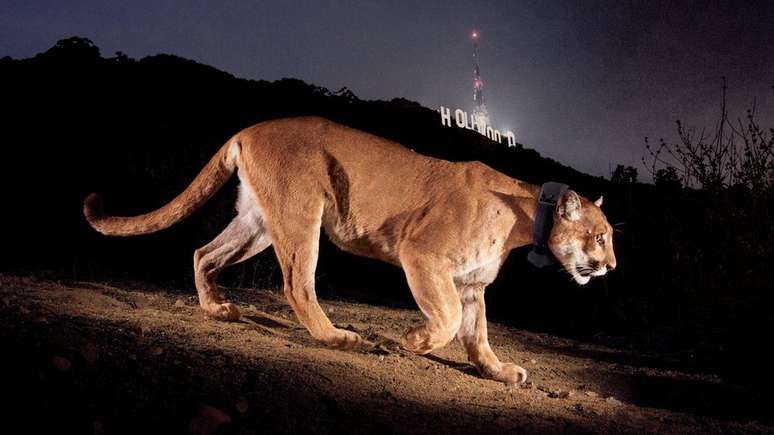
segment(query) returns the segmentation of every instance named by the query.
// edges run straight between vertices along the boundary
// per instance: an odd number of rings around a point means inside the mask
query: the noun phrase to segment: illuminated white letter
[[[482,118],[474,114],[474,115],[471,116],[472,124],[472,128],[480,134],[485,135],[485,130],[486,126],[484,123]]]
[[[500,130],[494,130],[494,136],[495,140],[499,143],[501,143],[501,141],[502,137],[500,132],[498,131]]]
[[[509,130],[509,131],[506,132],[507,142],[508,142],[508,146],[511,147],[515,146],[515,136],[513,132]]]
[[[440,108],[441,119],[442,125],[451,127],[451,113],[449,108],[446,108],[442,106]]]
[[[483,121],[478,122],[478,126],[477,130],[481,135],[485,135],[486,133],[486,123],[485,125]]]
[[[460,109],[456,109],[455,112],[455,119],[457,126],[461,128],[465,128],[467,120],[467,114]]]
[[[474,129],[473,125],[474,117],[473,115],[467,116],[469,115],[465,112],[466,123],[465,126],[466,129]]]
[[[486,135],[490,140],[494,140],[494,130],[489,126],[487,126],[486,129]]]

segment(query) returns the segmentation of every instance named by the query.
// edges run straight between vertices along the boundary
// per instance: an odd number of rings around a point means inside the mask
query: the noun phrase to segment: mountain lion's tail
[[[225,184],[236,169],[236,158],[240,151],[240,146],[236,140],[231,140],[217,152],[187,188],[170,202],[157,210],[141,215],[130,217],[110,216],[104,214],[101,197],[93,192],[85,199],[83,209],[86,219],[93,228],[103,234],[113,236],[128,236],[152,233],[166,228],[186,218],[199,208],[218,191],[221,186]]]

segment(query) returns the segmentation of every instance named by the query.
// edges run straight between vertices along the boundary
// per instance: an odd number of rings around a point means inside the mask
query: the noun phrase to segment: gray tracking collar
[[[557,263],[547,244],[554,223],[553,219],[557,203],[562,196],[568,189],[569,185],[553,182],[547,182],[542,185],[538,198],[538,206],[535,215],[535,219],[533,227],[533,248],[528,255],[528,261],[538,268],[542,268]]]

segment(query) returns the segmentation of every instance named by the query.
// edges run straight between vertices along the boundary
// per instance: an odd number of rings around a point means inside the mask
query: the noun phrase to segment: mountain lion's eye
[[[595,238],[597,243],[601,246],[604,246],[605,242],[604,238],[604,234],[597,234]]]

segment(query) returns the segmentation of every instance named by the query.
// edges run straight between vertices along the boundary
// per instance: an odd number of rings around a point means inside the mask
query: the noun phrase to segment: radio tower
[[[473,96],[474,104],[473,117],[483,129],[490,125],[489,117],[483,98],[483,84],[480,75],[480,71],[478,57],[478,44],[479,32],[475,29],[471,34],[471,38],[473,45],[474,75],[474,91]]]

